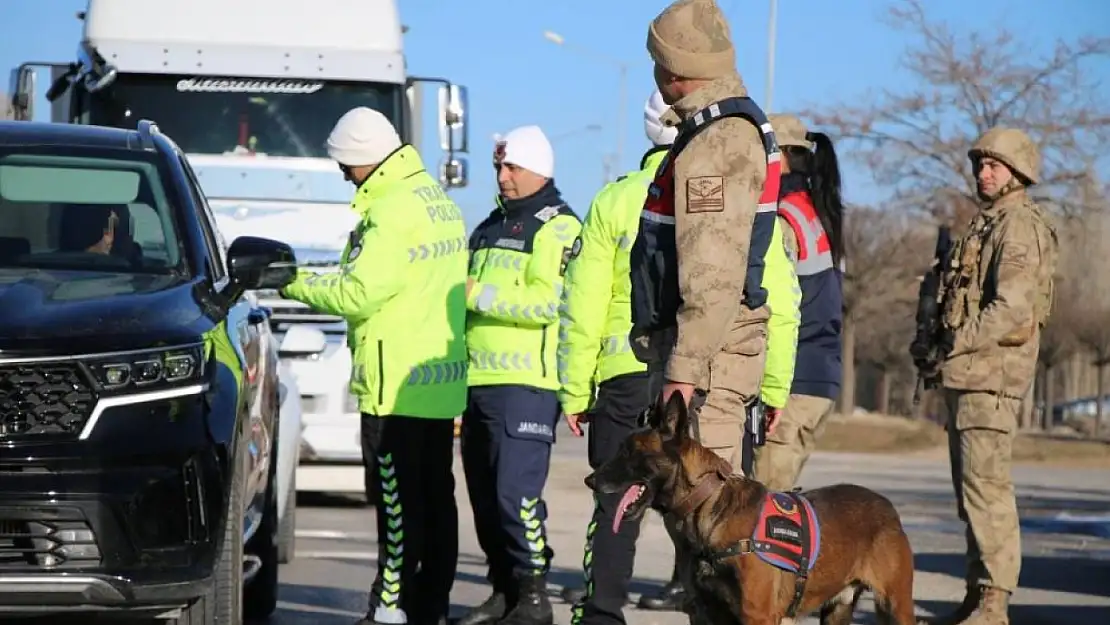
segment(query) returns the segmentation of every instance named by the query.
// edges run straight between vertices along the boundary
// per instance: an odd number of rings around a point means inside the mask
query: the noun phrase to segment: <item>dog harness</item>
[[[809,573],[815,565],[820,549],[820,524],[812,504],[796,490],[789,492],[768,492],[761,503],[756,525],[751,538],[741,540],[730,548],[705,554],[709,560],[720,560],[753,553],[766,563],[795,575],[795,594],[785,616],[793,619],[801,604]]]

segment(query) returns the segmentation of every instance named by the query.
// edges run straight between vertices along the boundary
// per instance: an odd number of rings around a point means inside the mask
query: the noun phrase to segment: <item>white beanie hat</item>
[[[656,146],[671,145],[677,137],[677,128],[673,126],[665,126],[660,120],[660,116],[670,108],[664,101],[660,92],[655,89],[644,105],[644,127],[647,138]]]
[[[540,127],[532,125],[518,127],[512,130],[505,136],[495,136],[495,160],[515,165],[531,171],[546,178],[554,178],[554,155],[552,146]]]
[[[363,166],[381,163],[402,145],[401,139],[391,122],[381,112],[365,107],[357,107],[349,111],[339,119],[326,141],[328,155],[339,164],[349,166]]]

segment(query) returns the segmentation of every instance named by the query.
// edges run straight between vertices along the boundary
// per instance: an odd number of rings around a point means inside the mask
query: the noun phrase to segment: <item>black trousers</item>
[[[510,590],[516,577],[547,574],[554,554],[547,542],[546,522],[547,508],[542,496],[550,465],[550,457],[559,410],[556,392],[522,385],[471,386],[467,406],[462,418],[461,447],[464,470],[479,543],[489,563],[488,579],[496,591]]]
[[[453,473],[454,425],[451,419],[428,419],[394,415],[382,417],[362,414],[362,435],[363,459],[373,459],[378,482],[375,495],[378,544],[378,571],[370,593],[370,608],[375,621],[385,623],[401,622],[402,611],[411,625],[434,624],[447,615],[458,558],[458,516],[454,492],[455,485]]]
[[[623,522],[615,535],[611,527],[622,492],[608,495],[595,494],[595,508],[588,527],[583,558],[586,598],[572,610],[572,623],[596,625],[626,623],[622,611],[633,572],[635,544],[640,532],[640,522]],[[621,375],[601,383],[588,425],[588,457],[591,468],[595,470],[615,455],[622,441],[641,425],[642,416],[657,398],[660,388],[657,380],[653,381],[647,373]]]

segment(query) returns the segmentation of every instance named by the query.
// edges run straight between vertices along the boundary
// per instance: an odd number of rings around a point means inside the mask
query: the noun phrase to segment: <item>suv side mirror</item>
[[[228,269],[231,280],[229,287],[237,290],[280,289],[293,281],[296,275],[296,261],[294,252],[290,246],[281,242],[259,237],[242,236],[235,239],[228,248]]]

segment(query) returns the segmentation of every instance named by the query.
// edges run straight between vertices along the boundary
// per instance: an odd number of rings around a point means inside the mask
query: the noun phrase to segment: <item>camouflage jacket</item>
[[[765,352],[770,311],[766,305],[752,310],[740,304],[748,267],[746,263],[758,201],[766,178],[767,160],[759,129],[742,118],[726,118],[714,123],[690,142],[675,160],[674,170],[676,246],[682,251],[679,280],[684,306],[679,322],[676,342],[667,363],[667,379],[705,383],[709,361],[719,352],[756,356]],[[660,117],[664,124],[676,125],[714,102],[733,97],[747,97],[747,91],[739,75],[713,81],[678,101]],[[687,210],[688,182],[705,177],[723,178],[723,209],[710,211]]]
[[[1049,216],[1021,190],[1006,196],[976,214],[967,233],[954,247],[949,266],[944,275],[944,325],[954,333],[953,347],[942,368],[944,386],[951,389],[990,392],[1009,397],[1024,397],[1034,377],[1039,347],[1040,330],[1050,314],[1053,295],[1053,278],[1058,250],[1056,233]]]

